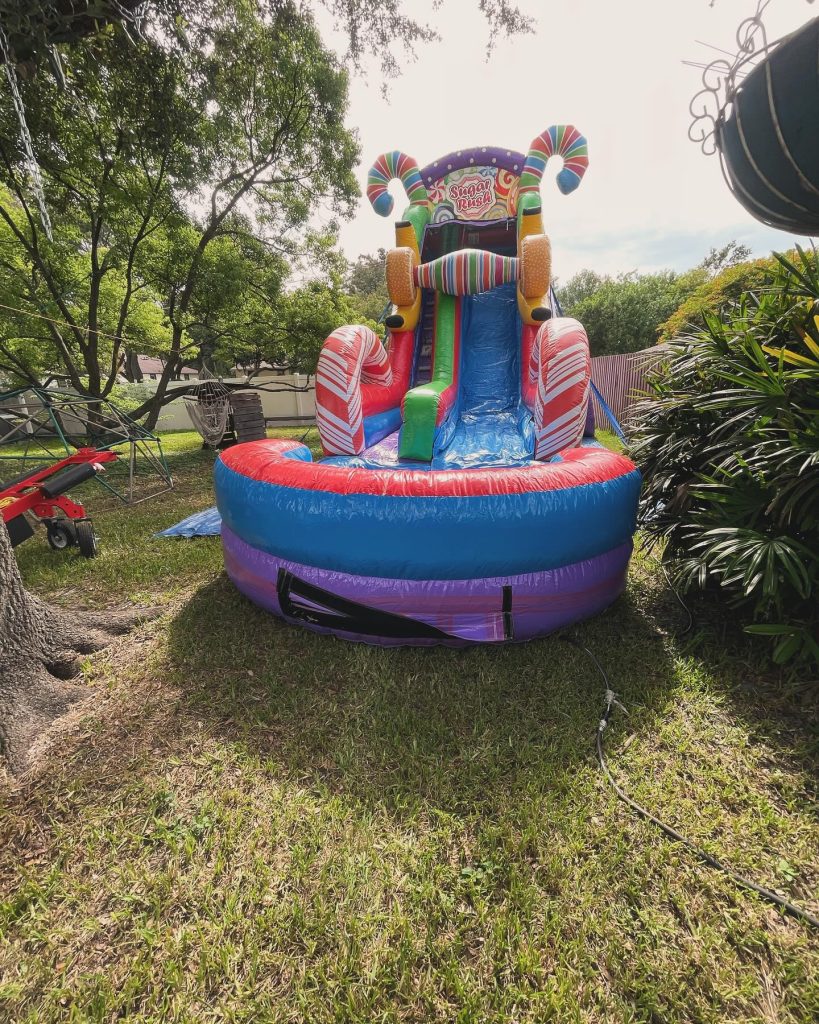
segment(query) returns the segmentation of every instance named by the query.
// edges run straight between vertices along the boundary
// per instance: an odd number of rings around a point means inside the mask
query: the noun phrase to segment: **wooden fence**
[[[648,371],[662,360],[667,350],[663,344],[637,352],[593,357],[591,361],[592,380],[615,415],[624,431],[628,432],[632,409],[646,391],[646,379]],[[609,427],[609,419],[597,397],[593,393],[592,398],[596,425],[605,428]]]

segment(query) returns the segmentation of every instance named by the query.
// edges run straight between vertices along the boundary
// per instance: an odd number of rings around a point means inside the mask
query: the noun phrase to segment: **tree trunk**
[[[133,383],[141,383],[143,380],[143,374],[139,365],[138,354],[136,350],[130,348],[126,348],[125,353],[124,368],[124,372],[126,379]]]
[[[30,747],[35,739],[73,703],[91,692],[75,679],[79,673],[79,657],[100,649],[110,643],[112,636],[129,630],[145,613],[70,612],[50,606],[24,589],[6,527],[0,522],[0,755],[5,757],[12,772],[20,772],[27,766]]]

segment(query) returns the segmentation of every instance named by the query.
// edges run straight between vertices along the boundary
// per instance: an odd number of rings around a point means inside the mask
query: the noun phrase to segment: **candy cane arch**
[[[389,388],[392,383],[392,371],[387,353],[380,339],[367,326],[347,326],[336,329],[325,342],[318,361],[316,376],[316,419],[323,447],[329,454],[355,454],[361,451],[365,444],[362,402],[362,385],[369,384]]]
[[[412,205],[428,206],[428,194],[421,177],[417,161],[400,151],[395,150],[381,155],[375,161],[368,174],[366,194],[375,212],[384,217],[389,216],[393,209],[394,201],[388,190],[391,181],[397,179],[401,181]]]
[[[578,187],[588,167],[588,144],[586,139],[574,125],[552,125],[532,141],[520,179],[519,194],[539,191],[541,180],[549,158],[556,155],[563,159],[564,166],[557,176],[558,187],[563,194],[569,194]]]
[[[568,317],[555,319],[542,325],[534,342],[529,376],[536,376],[536,387],[534,412],[535,442],[534,457],[538,460],[548,459],[566,449],[578,446],[583,436],[586,421],[591,370],[588,339],[585,330],[578,321]]]

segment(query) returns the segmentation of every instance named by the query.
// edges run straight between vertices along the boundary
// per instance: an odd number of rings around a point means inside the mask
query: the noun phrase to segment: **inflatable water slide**
[[[587,142],[575,127],[553,126],[534,139],[527,153],[488,147],[453,152],[422,168],[402,151],[382,154],[369,172],[367,195],[376,212],[388,217],[394,208],[389,183],[400,180],[410,203],[395,225],[395,245],[386,256],[386,281],[392,305],[383,339],[364,325],[340,327],[325,340],[316,371],[316,420],[325,457],[316,462],[303,444],[279,440],[258,441],[227,449],[217,463],[215,481],[227,571],[241,592],[274,614],[312,629],[379,644],[494,643],[538,637],[604,609],[623,591],[631,550],[641,477],[630,460],[597,444],[589,404],[590,360],[587,336],[579,321],[561,316],[551,285],[551,251],[541,207],[540,184],[548,159],[563,159],[556,185],[566,195],[578,187],[588,166]]]

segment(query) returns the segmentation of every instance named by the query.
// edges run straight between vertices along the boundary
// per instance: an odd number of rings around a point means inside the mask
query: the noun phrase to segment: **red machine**
[[[116,452],[82,447],[71,455],[49,466],[25,473],[11,481],[0,484],[0,511],[11,538],[12,546],[16,546],[31,537],[34,531],[25,513],[29,513],[45,524],[48,542],[53,549],[60,550],[76,544],[83,556],[90,558],[97,554],[96,540],[91,520],[86,516],[85,508],[68,497],[66,491],[93,477],[104,468],[102,464],[117,460]]]

